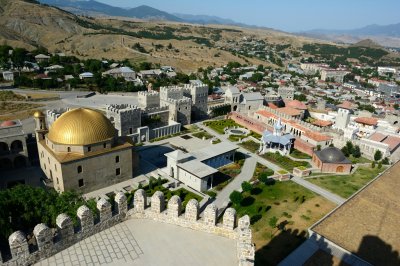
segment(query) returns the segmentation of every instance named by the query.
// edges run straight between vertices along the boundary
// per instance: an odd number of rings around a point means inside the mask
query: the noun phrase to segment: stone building
[[[332,81],[343,83],[344,78],[347,73],[350,73],[348,72],[343,70],[326,68],[321,70],[321,80],[327,81],[328,80],[334,80]]]
[[[233,86],[230,86],[225,92],[225,103],[231,104],[232,108],[232,111],[237,111],[239,102],[240,100],[240,92],[238,88]]]
[[[186,125],[191,124],[191,115],[192,101],[191,99],[186,97],[181,97],[183,98],[177,100],[173,99],[168,99],[167,101],[169,104],[169,120],[177,122],[183,125]]]
[[[345,157],[341,150],[337,148],[333,147],[329,147],[319,151],[315,151],[312,157],[312,162],[313,166],[321,170],[322,173],[344,173],[348,174],[351,172],[352,164],[350,160]]]
[[[141,91],[139,92],[138,93],[138,104],[140,108],[144,109],[151,108],[155,108],[160,107],[160,95],[158,92],[154,91],[149,92],[145,91]]]
[[[133,134],[137,129],[141,127],[141,113],[142,113],[141,109],[136,106],[125,104],[119,105],[108,105],[106,108],[106,115],[107,117],[118,131],[118,136],[125,136]]]
[[[208,105],[207,106],[208,98],[208,86],[203,84],[199,84],[195,85],[191,84],[186,84],[184,87],[184,96],[191,98],[192,102],[192,110],[193,118],[196,119],[202,119],[207,117]]]
[[[263,106],[264,102],[264,96],[262,96],[260,92],[256,92],[246,93],[240,92],[238,88],[233,86],[228,88],[225,92],[225,103],[230,104],[232,108],[232,111],[236,112],[249,113],[253,113]]]
[[[133,150],[134,145],[124,137],[118,137],[116,130],[110,121],[101,113],[91,109],[79,108],[63,113],[53,124],[48,131],[44,114],[37,111],[34,115],[36,126],[36,134],[40,163],[40,165],[47,178],[51,180],[55,189],[61,192],[69,190],[74,190],[80,193],[85,193],[127,180],[132,178],[134,169],[136,169],[138,161]]]
[[[292,100],[294,99],[294,95],[295,89],[294,87],[279,87],[278,90],[278,95],[284,100]]]
[[[338,110],[338,114],[336,118],[335,128],[343,130],[346,129],[350,122],[350,110],[342,108],[339,108]]]
[[[28,152],[26,142],[26,137],[21,123],[18,119],[14,121],[3,121],[0,125],[0,171],[19,168],[24,167],[29,165]]]

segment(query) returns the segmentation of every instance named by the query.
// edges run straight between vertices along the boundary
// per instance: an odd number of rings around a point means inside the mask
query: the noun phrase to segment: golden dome
[[[42,111],[35,111],[33,116],[36,118],[44,117],[44,115]]]
[[[116,131],[114,127],[108,119],[101,113],[92,109],[82,108],[77,108],[64,113],[53,123],[49,131],[48,138],[51,141],[55,143],[69,145],[86,145],[93,144],[108,140],[116,136]]]

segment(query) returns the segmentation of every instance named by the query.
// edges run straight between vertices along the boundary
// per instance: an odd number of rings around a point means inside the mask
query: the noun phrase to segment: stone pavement
[[[168,265],[214,266],[223,266],[238,265],[235,240],[225,238],[169,224],[159,223],[149,220],[131,219],[92,236],[49,258],[38,263],[35,265],[109,265],[122,266],[126,265],[139,266],[144,265],[149,266]]]

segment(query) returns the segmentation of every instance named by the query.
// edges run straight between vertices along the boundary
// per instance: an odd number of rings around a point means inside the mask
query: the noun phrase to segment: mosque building
[[[37,142],[40,161],[40,165],[47,178],[51,180],[55,189],[60,192],[74,190],[81,193],[85,193],[109,186],[129,179],[133,177],[133,172],[136,168],[138,163],[137,157],[133,150],[134,144],[125,137],[118,137],[116,130],[109,120],[100,112],[95,110],[84,108],[77,108],[64,113],[53,123],[49,129],[47,128],[45,116],[42,112],[35,112],[34,117],[35,121]]]

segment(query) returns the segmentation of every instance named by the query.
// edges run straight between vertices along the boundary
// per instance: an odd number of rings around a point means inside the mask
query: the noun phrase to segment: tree
[[[371,168],[375,168],[375,162],[374,160],[371,164]]]
[[[382,164],[387,165],[390,163],[388,158],[386,157],[382,160]]]
[[[344,146],[341,150],[346,157],[348,157],[350,154],[348,150],[347,146]]]
[[[352,154],[354,150],[354,146],[352,142],[351,141],[347,141],[346,144],[347,150],[349,154]]]
[[[245,181],[241,184],[241,185],[243,192],[247,192],[251,191],[252,187],[252,186],[249,182]]]
[[[381,161],[378,163],[378,167],[376,168],[381,169],[382,167],[382,162]]]
[[[276,228],[278,220],[278,218],[274,216],[270,218],[268,223],[271,228]]]
[[[229,197],[231,202],[235,205],[239,205],[243,199],[243,197],[241,193],[235,190],[230,194],[230,196]]]
[[[354,148],[353,152],[352,153],[352,154],[354,158],[359,158],[361,157],[361,153],[360,148],[357,144]]]
[[[397,110],[399,109],[399,103],[398,105],[397,103],[393,105],[393,108]]]
[[[377,150],[374,155],[374,160],[377,161],[381,160],[382,158],[382,152],[379,150]]]

